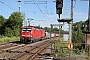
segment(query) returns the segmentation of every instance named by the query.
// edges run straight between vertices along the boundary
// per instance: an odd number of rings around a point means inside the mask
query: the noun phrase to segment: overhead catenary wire
[[[5,2],[0,1],[0,3],[4,4],[6,6],[11,9],[15,11],[18,11],[16,10],[10,6],[6,4],[5,3]],[[10,13],[2,9],[0,9],[2,11],[10,15]],[[24,14],[26,13],[22,14],[26,17],[28,17]],[[7,0],[3,0],[5,1]],[[23,13],[23,12],[22,11],[22,13]]]
[[[63,8],[64,11],[62,15],[68,15],[66,14],[70,15],[71,11],[70,13],[71,6],[69,4],[72,4],[70,2],[72,1],[70,0],[65,0],[64,3],[67,2],[66,6],[65,4]],[[77,0],[72,0],[75,1],[74,5],[73,6],[74,9],[76,5],[76,1]]]
[[[6,10],[0,9],[2,11],[8,14],[10,13],[5,11]]]
[[[73,9],[76,5],[76,0],[75,0],[75,5],[74,3]]]
[[[44,7],[46,11],[47,15],[49,15],[49,13],[47,9],[47,5],[45,6]],[[52,15],[53,15],[52,11],[51,14]]]
[[[47,5],[43,7],[45,8],[45,9],[48,15],[49,15],[48,11],[47,10]]]
[[[44,16],[45,17],[49,18],[42,12],[42,11],[38,5],[39,4],[34,4]]]
[[[39,10],[44,16],[45,17],[49,18],[48,17],[44,12],[43,14],[43,12],[40,8],[38,4],[37,3],[35,4],[36,6]],[[0,1],[1,3],[5,5],[9,8],[15,11],[16,11],[16,10],[7,4],[4,3]],[[47,9],[47,4],[45,8],[47,13],[49,16],[49,13]],[[8,0],[3,0],[6,1],[10,1]],[[35,1],[37,0],[33,0],[31,1]],[[71,1],[67,1],[65,2],[69,2]],[[52,0],[53,1],[48,1],[50,2],[54,1]],[[52,11],[51,14],[53,15]],[[10,0],[13,1],[15,0]],[[24,1],[25,1],[26,0],[24,0]]]
[[[47,4],[45,8],[48,15],[49,15],[49,13],[47,9],[48,5],[47,7]],[[52,2],[53,4],[53,0],[51,1],[49,0],[48,2]],[[50,12],[51,15],[54,15],[51,11]],[[51,10],[53,9],[49,9]]]
[[[5,3],[5,2],[0,1],[0,3],[4,4],[4,5],[13,10],[16,11],[15,9],[10,6],[6,4]]]
[[[39,10],[43,15],[45,15],[44,14],[36,2],[36,0],[31,0],[36,3],[33,3]],[[31,2],[32,1],[28,1],[26,2]],[[31,3],[29,3],[29,4],[30,4]],[[44,16],[44,17],[45,17],[46,16]]]

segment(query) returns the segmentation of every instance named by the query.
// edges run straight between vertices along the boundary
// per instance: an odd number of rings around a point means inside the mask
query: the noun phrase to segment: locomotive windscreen
[[[25,32],[31,32],[31,28],[22,28],[22,31]]]

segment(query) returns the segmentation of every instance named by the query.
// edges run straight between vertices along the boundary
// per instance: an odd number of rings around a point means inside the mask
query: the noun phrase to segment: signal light
[[[56,0],[56,8],[62,8],[63,6],[63,0]]]
[[[56,9],[56,13],[58,14],[62,14],[62,8],[58,9]]]
[[[58,14],[62,14],[62,10],[63,4],[63,0],[56,0],[56,13]]]

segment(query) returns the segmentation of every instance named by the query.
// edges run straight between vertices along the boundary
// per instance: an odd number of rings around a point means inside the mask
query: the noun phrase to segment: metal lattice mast
[[[72,40],[72,28],[73,20],[69,23],[69,32],[70,30],[69,35],[69,42],[71,43],[72,42],[71,38]],[[73,19],[73,4],[73,0],[71,0],[71,19]]]
[[[20,8],[21,8],[20,4],[21,0],[16,1],[19,3],[18,10],[19,8],[19,12],[20,12]]]
[[[89,27],[88,25],[89,29],[89,33],[90,31],[90,0],[89,1],[89,6],[88,17],[88,21],[89,25],[88,23]]]

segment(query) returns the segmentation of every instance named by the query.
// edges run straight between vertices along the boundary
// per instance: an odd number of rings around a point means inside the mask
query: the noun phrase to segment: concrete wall
[[[63,41],[68,41],[69,37],[69,34],[63,34]]]

